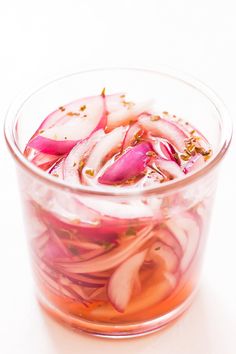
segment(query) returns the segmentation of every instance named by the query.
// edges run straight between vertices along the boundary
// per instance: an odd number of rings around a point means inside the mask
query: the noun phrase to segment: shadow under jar
[[[16,161],[27,235],[36,283],[37,297],[43,308],[54,318],[70,327],[100,336],[121,337],[142,335],[162,328],[185,311],[191,303],[197,288],[217,178],[218,167],[230,143],[232,128],[227,112],[218,97],[207,87],[194,79],[165,70],[153,71],[130,69],[106,69],[83,72],[62,78],[46,85],[35,92],[24,101],[17,102],[10,108],[5,126],[6,141]],[[81,97],[97,95],[104,86],[108,92],[127,92],[134,102],[152,98],[154,102],[154,110],[171,112],[189,121],[208,139],[213,151],[212,157],[199,169],[182,178],[142,189],[133,189],[95,190],[91,187],[71,185],[62,180],[53,177],[36,167],[24,157],[23,152],[29,139],[45,117],[57,107]]]

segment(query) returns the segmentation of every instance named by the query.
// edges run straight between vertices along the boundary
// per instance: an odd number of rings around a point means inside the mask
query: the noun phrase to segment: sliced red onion
[[[64,234],[68,236],[71,232],[79,241],[88,241],[95,242],[102,245],[105,241],[115,245],[119,233],[123,232],[126,227],[123,223],[117,224],[116,220],[117,227],[114,231],[114,226],[112,218],[109,225],[107,221],[100,222],[99,214],[83,205],[79,204],[75,200],[75,204],[73,207],[73,198],[68,206],[72,209],[69,210],[61,209],[58,204],[56,210],[53,206],[50,212],[41,208],[38,211],[38,215],[41,219],[43,223],[49,227],[51,227],[58,233]],[[139,211],[139,217],[142,212],[147,213],[148,210],[150,217],[151,211],[147,208],[146,212],[146,209]],[[76,215],[74,213],[73,208],[77,207],[78,211]],[[134,208],[134,203],[130,207],[130,214]],[[132,215],[127,215],[131,218],[132,218]],[[127,208],[125,211],[129,211]],[[132,214],[135,216],[135,213]]]
[[[156,241],[152,246],[148,253],[148,255],[149,259],[150,259],[158,264],[163,261],[165,265],[165,269],[169,272],[170,272],[174,273],[177,269],[179,265],[179,259],[173,249],[162,242],[160,241]]]
[[[175,218],[175,222],[177,226],[183,230],[187,235],[187,242],[185,251],[183,256],[181,260],[181,264],[180,266],[182,271],[184,272],[188,267],[192,261],[197,250],[199,242],[200,234],[200,229],[198,224],[194,217],[191,213],[187,212],[180,214]]]
[[[183,167],[183,172],[186,174],[194,171],[200,168],[204,165],[205,161],[204,158],[201,154],[197,154],[193,156],[192,156]]]
[[[125,137],[121,148],[121,152],[122,152],[135,141],[137,136],[141,136],[142,134],[142,129],[138,123],[136,123],[132,125],[131,124],[125,135]]]
[[[185,141],[188,137],[188,136],[182,129],[178,127],[178,125],[166,119],[160,118],[158,116],[157,120],[152,120],[153,116],[146,114],[144,114],[140,116],[139,121],[142,127],[153,134],[154,135],[167,140],[172,144],[180,151],[184,151],[185,147]]]
[[[106,105],[107,111],[109,114],[118,110],[122,108],[123,108],[124,103],[125,95],[124,93],[116,93],[118,94],[106,95]]]
[[[99,129],[105,128],[107,122],[105,102],[105,98],[101,96],[98,96],[87,99],[87,104],[82,107],[84,107],[83,112],[77,113],[81,116],[76,116],[69,120],[69,122],[61,125],[55,125],[50,128],[41,131],[39,134],[29,141],[28,146],[37,150],[45,153],[61,155],[66,153],[72,149],[78,141],[81,141],[87,138],[94,132]]]
[[[89,273],[98,272],[113,268],[117,266],[123,262],[132,255],[153,236],[152,230],[152,226],[148,226],[141,230],[135,239],[129,242],[124,242],[109,252],[90,261],[80,262],[61,263],[63,262],[57,263],[58,269],[63,269],[68,272],[75,273]]]
[[[39,135],[41,131],[47,130],[56,126],[60,126],[74,121],[75,117],[84,116],[84,108],[91,104],[91,101],[98,97],[98,96],[89,97],[80,99],[72,102],[61,107],[47,116],[33,135],[30,140],[31,141],[37,136]],[[106,96],[105,95],[101,95],[104,101],[104,111],[107,111],[106,106],[108,103],[110,108],[117,106],[118,98],[123,95],[115,94]],[[107,118],[105,114],[98,125],[96,129],[105,128]],[[32,149],[27,145],[23,154],[27,157],[30,153]],[[119,102],[124,99],[119,98]],[[116,101],[116,106],[115,104]]]
[[[149,218],[153,216],[153,212],[150,206],[139,200],[133,200],[121,202],[101,198],[98,200],[93,199],[95,198],[85,197],[80,196],[82,204],[93,210],[98,212],[101,215],[111,217],[118,220],[121,219],[126,220],[130,219],[145,218]]]
[[[176,162],[172,161],[165,160],[161,159],[157,159],[155,162],[159,169],[165,173],[165,174],[167,173],[170,177],[175,178],[180,178],[184,176],[184,173]]]
[[[197,145],[207,150],[210,148],[210,144],[209,143],[203,134],[191,124],[188,121],[187,125],[185,122],[181,121],[179,123],[182,127],[185,130],[193,137],[195,136],[201,139],[200,140],[196,145]]]
[[[145,175],[136,182],[129,186],[129,188],[138,189],[151,186],[154,187],[158,185],[163,182],[163,178],[165,177],[161,172],[159,173],[152,167],[147,166]],[[152,208],[152,205],[148,203],[148,206],[149,204]],[[155,205],[153,205],[154,207],[155,209]]]
[[[58,156],[54,155],[45,154],[43,153],[37,152],[31,161],[33,164],[40,168],[44,170],[48,170],[58,159]]]
[[[83,172],[84,177],[89,176],[85,174],[87,170],[93,171],[93,174],[96,175],[102,163],[106,156],[119,146],[123,140],[126,129],[126,128],[122,127],[118,127],[113,130],[109,133],[105,135],[104,136],[94,147],[91,152],[88,158],[84,167]]]
[[[65,159],[63,157],[62,159],[58,159],[58,160],[48,172],[50,174],[55,177],[59,177],[57,178],[63,179],[63,167]]]
[[[49,195],[47,200],[41,200],[40,203],[38,201],[34,203],[38,215],[43,221],[46,225],[50,226],[50,224],[55,225],[55,226],[64,230],[76,230],[84,225],[94,227],[99,225],[101,217],[99,213],[89,208],[84,205],[75,197],[73,198],[69,195],[62,193],[58,193],[53,195]]]
[[[66,158],[64,163],[63,174],[65,180],[71,183],[80,183],[80,179],[78,169],[79,171],[81,161],[84,156],[87,156],[96,144],[97,143],[103,138],[105,134],[104,134],[103,130],[99,130],[93,134],[89,139],[78,143],[77,144],[70,152],[68,156]]]
[[[147,251],[148,250],[144,250],[132,256],[121,264],[114,272],[109,280],[107,292],[109,300],[116,310],[120,312],[124,312],[126,308],[130,301],[133,291],[135,280],[140,269],[144,261]]]
[[[72,149],[76,144],[78,140],[60,140],[48,138],[42,135],[37,135],[33,140],[29,142],[28,146],[42,153],[54,155],[62,155],[66,153]],[[73,128],[75,128],[75,124],[74,123]]]
[[[43,252],[43,258],[50,261],[54,261],[55,259],[64,257],[68,255],[68,254],[63,251],[58,245],[59,244],[55,243],[52,239],[50,239],[45,246]]]
[[[140,175],[145,169],[151,158],[147,153],[153,151],[152,145],[148,142],[143,142],[131,148],[126,152],[111,165],[99,179],[98,181],[103,184],[115,184],[123,182],[133,177]]]
[[[139,115],[149,110],[152,104],[152,101],[147,101],[142,103],[134,104],[127,104],[123,102],[121,104],[120,109],[118,109],[114,111],[109,114],[108,115],[107,125],[109,129],[112,129],[119,126],[128,124],[132,121],[137,121]]]
[[[166,245],[173,249],[173,250],[178,257],[179,258],[181,258],[183,254],[183,250],[179,242],[170,231],[166,228],[161,227],[157,229],[156,234],[158,240],[159,240]]]
[[[64,245],[62,241],[58,236],[53,230],[50,230],[50,237],[52,241],[53,239],[54,244],[59,247],[64,254],[65,256],[69,256],[69,257],[71,256],[70,252],[69,252],[67,247]]]
[[[106,253],[105,247],[98,249],[96,249],[85,252],[80,254],[79,256],[79,260],[77,256],[77,259],[74,261],[86,261],[91,260]],[[66,259],[62,260],[61,258],[60,261],[70,262],[70,260]]]
[[[178,156],[174,147],[173,146],[173,145],[166,141],[159,139],[157,141],[153,143],[153,147],[156,153],[163,159],[165,159],[173,161],[179,164],[179,161]]]
[[[78,239],[63,239],[63,241],[62,241],[67,247],[74,246],[79,249],[86,250],[101,250],[101,248],[102,246],[98,244],[90,242],[82,241]]]
[[[182,251],[184,253],[186,249],[188,240],[187,237],[185,230],[183,230],[181,226],[179,226],[175,219],[171,218],[165,222],[165,224],[168,228],[172,234],[176,239],[179,244],[181,245]]]

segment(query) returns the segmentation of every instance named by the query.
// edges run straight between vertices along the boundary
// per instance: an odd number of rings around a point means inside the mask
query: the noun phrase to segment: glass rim
[[[159,66],[154,69],[126,67],[110,67],[85,70],[62,76],[48,82],[32,90],[30,94],[18,97],[9,107],[6,116],[4,124],[4,134],[7,145],[11,153],[17,162],[27,171],[32,175],[40,180],[48,183],[55,188],[65,189],[76,194],[84,194],[98,196],[126,196],[135,197],[149,195],[155,193],[159,195],[183,188],[191,184],[205,176],[217,166],[224,156],[230,144],[232,138],[233,126],[229,113],[224,103],[214,91],[203,82],[188,74],[182,73],[164,66]],[[74,76],[90,74],[103,71],[123,71],[141,72],[149,74],[165,76],[183,83],[187,86],[193,88],[207,98],[215,108],[219,115],[222,121],[221,132],[221,137],[217,152],[204,166],[182,178],[172,180],[154,187],[150,186],[143,189],[130,189],[126,188],[110,190],[110,191],[94,189],[93,187],[80,185],[78,186],[67,183],[64,180],[56,179],[30,162],[22,153],[19,148],[15,139],[15,133],[16,119],[17,115],[30,98],[47,87],[56,83]]]

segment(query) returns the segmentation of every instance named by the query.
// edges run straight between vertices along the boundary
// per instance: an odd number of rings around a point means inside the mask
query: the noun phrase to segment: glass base
[[[41,294],[37,294],[37,298],[40,305],[47,314],[58,322],[71,329],[78,332],[82,332],[96,336],[100,337],[113,338],[129,338],[147,335],[148,334],[162,330],[166,326],[170,325],[188,309],[192,303],[195,297],[196,291],[182,303],[182,304],[175,308],[171,311],[163,315],[151,320],[143,322],[138,322],[122,324],[113,324],[101,322],[94,322],[65,313],[53,305],[46,299]]]

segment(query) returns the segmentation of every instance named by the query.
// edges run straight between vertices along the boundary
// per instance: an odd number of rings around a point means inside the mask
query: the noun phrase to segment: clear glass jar
[[[203,84],[191,78],[165,70],[153,71],[130,69],[105,69],[78,73],[59,79],[44,86],[32,94],[24,101],[18,101],[10,108],[5,125],[5,133],[7,144],[16,162],[28,241],[36,283],[37,297],[43,308],[54,318],[70,327],[96,335],[114,337],[136,336],[158,330],[183,313],[191,303],[197,288],[217,178],[218,167],[230,143],[232,131],[231,123],[224,105],[215,94]],[[114,192],[97,191],[85,186],[74,187],[47,174],[30,163],[23,155],[25,145],[45,116],[63,104],[79,98],[98,94],[104,86],[109,93],[125,91],[135,101],[154,98],[157,111],[169,111],[189,121],[207,137],[213,148],[213,157],[199,170],[188,175],[183,179],[170,181],[157,187],[143,190],[114,189]],[[126,306],[118,306],[119,302],[127,302]]]

